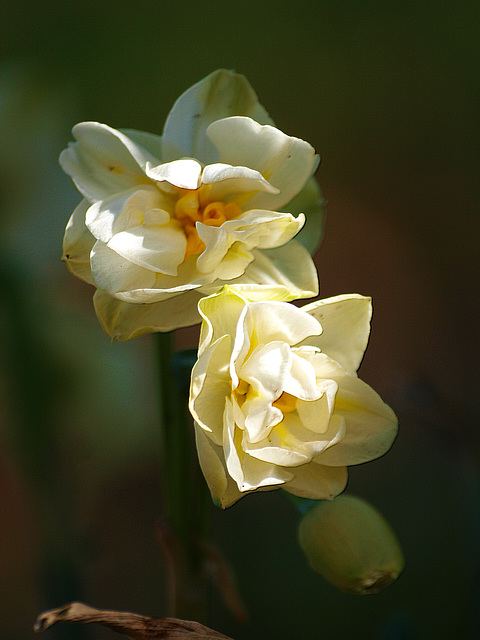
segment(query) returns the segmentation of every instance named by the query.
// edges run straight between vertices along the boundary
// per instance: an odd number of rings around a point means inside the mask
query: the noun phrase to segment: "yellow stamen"
[[[202,187],[198,190],[180,190],[180,196],[176,202],[174,210],[175,216],[182,227],[187,237],[187,245],[184,258],[185,260],[191,255],[196,255],[202,253],[205,248],[205,244],[199,237],[196,228],[196,223],[201,222],[206,225],[219,227],[225,222],[241,215],[242,211],[238,205],[234,203],[230,203],[226,204],[220,201],[211,202],[202,207],[203,201]]]

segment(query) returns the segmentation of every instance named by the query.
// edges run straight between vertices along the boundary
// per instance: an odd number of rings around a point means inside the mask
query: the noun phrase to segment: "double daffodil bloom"
[[[300,309],[286,302],[253,300],[248,285],[240,288],[226,286],[218,293],[200,300],[199,309],[203,318],[197,362],[192,372],[189,408],[194,418],[198,453],[201,466],[215,502],[226,509],[249,491],[282,488],[300,497],[329,500],[344,490],[347,479],[347,466],[366,462],[383,454],[389,449],[396,435],[397,421],[393,412],[369,386],[357,377],[356,372],[368,342],[371,312],[371,299],[357,295],[344,295],[312,303]]]
[[[313,148],[302,140],[285,135],[275,128],[244,77],[229,71],[217,71],[181,95],[167,119],[162,137],[134,131],[119,131],[95,122],[80,123],[72,130],[77,141],[61,154],[61,164],[84,197],[67,224],[63,255],[71,271],[97,288],[94,299],[97,314],[109,336],[124,340],[152,331],[164,331],[201,321],[196,302],[219,289],[225,282],[270,285],[273,298],[286,300],[317,295],[317,274],[308,250],[299,241],[291,241],[306,223],[303,212],[296,216],[282,210],[292,200],[295,212],[302,206],[321,230],[320,216],[322,201],[312,177],[318,163]],[[320,236],[317,228],[312,236]]]

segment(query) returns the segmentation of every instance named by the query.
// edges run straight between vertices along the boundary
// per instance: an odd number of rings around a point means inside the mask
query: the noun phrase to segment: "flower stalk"
[[[163,481],[166,522],[160,523],[159,538],[167,559],[170,602],[170,615],[205,622],[208,616],[208,586],[204,566],[204,543],[210,536],[211,502],[208,490],[198,463],[193,436],[192,420],[188,411],[188,385],[190,369],[188,359],[180,361],[174,358],[174,333],[157,333],[157,349],[159,368],[159,383],[160,391]]]

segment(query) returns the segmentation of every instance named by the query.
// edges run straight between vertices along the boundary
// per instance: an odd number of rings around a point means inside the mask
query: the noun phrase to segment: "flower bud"
[[[309,510],[300,522],[299,531],[300,546],[306,555],[312,569],[317,572],[334,585],[347,593],[358,594],[376,593],[395,580],[404,568],[404,559],[399,543],[392,529],[380,513],[365,500],[350,495],[340,495],[332,501],[320,501]]]

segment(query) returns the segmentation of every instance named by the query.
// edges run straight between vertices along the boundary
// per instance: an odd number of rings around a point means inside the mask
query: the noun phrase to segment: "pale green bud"
[[[332,501],[320,501],[309,510],[300,522],[299,531],[299,542],[313,570],[319,573],[335,586],[346,592],[354,594],[368,594],[378,592],[397,578],[403,569],[404,560],[401,548],[393,531],[381,514],[365,500],[349,495],[340,495]]]

